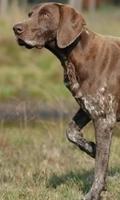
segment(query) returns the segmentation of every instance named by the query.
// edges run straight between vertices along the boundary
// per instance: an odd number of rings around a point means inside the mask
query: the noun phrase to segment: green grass
[[[49,52],[45,50],[41,51],[37,50],[28,50],[18,46],[15,40],[14,33],[13,35],[12,27],[15,22],[20,20],[25,17],[24,14],[21,18],[20,13],[16,18],[12,14],[5,20],[1,19],[0,22],[0,100],[7,100],[17,98],[27,98],[32,99],[36,98],[42,101],[52,101],[52,102],[56,101],[56,97],[65,101],[71,102],[71,97],[69,93],[65,88],[63,84],[63,71],[61,65],[54,55]],[[93,30],[100,33],[105,34],[120,36],[120,15],[119,8],[106,7],[92,14],[83,13],[89,27]]]
[[[65,89],[63,82],[63,73],[62,68],[59,62],[58,61],[52,54],[45,50],[41,51],[36,50],[30,51],[20,47],[17,45],[16,41],[8,39],[3,39],[1,42],[0,53],[1,51],[0,58],[0,64],[1,62],[0,69],[0,100],[7,100],[16,98],[29,99],[38,99],[42,101],[51,101],[55,102],[59,99],[64,100],[70,96],[69,92]]]
[[[86,155],[73,145],[68,142],[65,136],[66,123],[60,122],[55,123],[54,121],[49,122],[39,122],[39,125],[32,125],[34,126],[20,124],[15,126],[4,126],[1,123],[0,130],[0,199],[3,200],[49,200],[47,199],[54,200],[78,200],[82,198],[87,192],[90,188],[92,183],[93,178],[94,166],[94,161]],[[117,136],[114,136],[113,140],[110,163],[108,181],[108,191],[102,195],[104,196],[103,200],[109,199],[110,200],[120,200],[120,174],[120,164],[119,153],[120,155],[119,141]],[[86,128],[85,132],[86,138],[90,133],[90,137],[93,138],[92,130],[91,126]]]

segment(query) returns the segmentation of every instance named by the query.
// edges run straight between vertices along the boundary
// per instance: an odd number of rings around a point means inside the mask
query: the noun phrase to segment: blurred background
[[[25,49],[18,46],[15,39],[12,29],[13,24],[17,23],[17,22],[27,18],[27,13],[35,3],[42,2],[39,0],[0,0],[0,68],[0,106],[1,114],[5,110],[4,114],[2,114],[1,119],[5,117],[10,120],[21,116],[21,114],[27,113],[29,119],[32,112],[32,121],[35,117],[39,117],[43,112],[45,118],[46,117],[54,113],[54,117],[68,116],[74,109],[77,106],[71,95],[64,86],[63,81],[63,73],[62,68],[60,64],[56,58],[49,52],[44,49],[43,51],[35,50],[29,51]],[[87,22],[89,27],[94,31],[104,34],[109,34],[119,36],[120,32],[120,0],[55,0],[58,2],[64,3],[68,3],[82,12]],[[15,111],[17,104],[19,108],[19,112],[16,113]],[[47,110],[52,111],[48,113],[47,114]],[[51,2],[49,1],[42,1],[45,2]]]
[[[60,63],[55,56],[45,49],[41,50],[34,49],[28,50],[17,45],[12,29],[14,24],[26,18],[29,10],[37,3],[42,2],[39,0],[0,0],[0,200],[73,200],[77,200],[89,190],[93,179],[93,173],[94,161],[80,151],[73,145],[68,142],[65,135],[65,131],[69,121],[77,110],[78,106],[72,96],[63,84],[63,71]],[[82,14],[87,22],[89,28],[93,31],[108,35],[120,36],[120,0],[60,0],[55,2],[68,3],[79,10]],[[117,126],[115,130],[115,136],[113,139],[112,152],[110,161],[110,165],[108,181],[108,192],[103,199],[111,200],[120,200],[120,161],[119,157],[120,153],[119,142],[119,127]],[[85,136],[90,139],[94,140],[92,123],[85,128]],[[45,3],[50,1],[41,1]]]

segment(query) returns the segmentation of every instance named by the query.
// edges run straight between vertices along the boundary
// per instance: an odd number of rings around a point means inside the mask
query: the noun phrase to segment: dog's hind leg
[[[69,141],[75,144],[83,151],[87,153],[87,154],[93,158],[95,158],[96,152],[96,145],[92,142],[88,141],[83,137],[82,128],[90,122],[91,120],[89,116],[86,112],[81,109],[80,109],[73,118],[74,119],[70,122],[69,127],[67,130],[66,134]]]

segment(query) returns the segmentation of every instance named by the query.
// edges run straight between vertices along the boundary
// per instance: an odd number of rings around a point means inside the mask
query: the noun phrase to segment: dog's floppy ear
[[[69,6],[65,5],[59,5],[60,13],[60,21],[58,30],[57,35],[57,43],[59,48],[65,48],[72,44],[80,35],[82,31],[84,25],[86,24],[84,19],[83,18],[80,14],[79,12],[78,12],[73,8]]]

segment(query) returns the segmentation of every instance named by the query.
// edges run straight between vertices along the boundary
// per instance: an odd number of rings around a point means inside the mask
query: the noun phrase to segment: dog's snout
[[[24,26],[21,24],[17,24],[13,26],[13,31],[14,29],[15,34],[19,35],[23,33],[24,31]]]

